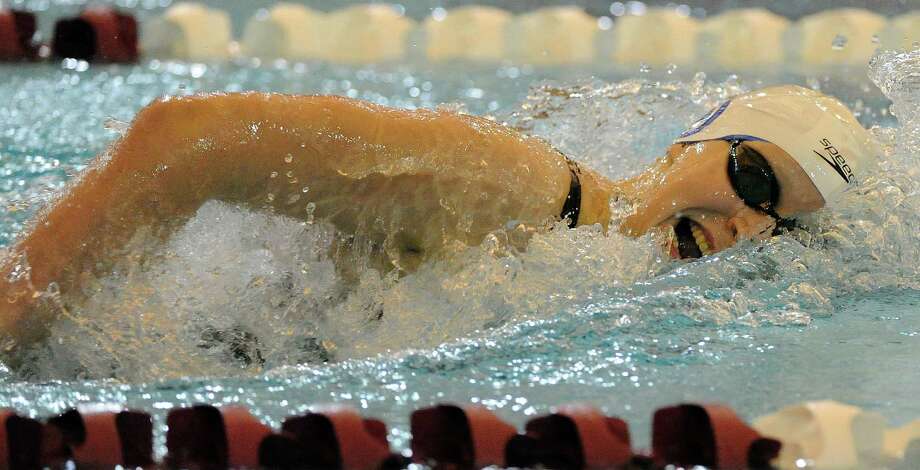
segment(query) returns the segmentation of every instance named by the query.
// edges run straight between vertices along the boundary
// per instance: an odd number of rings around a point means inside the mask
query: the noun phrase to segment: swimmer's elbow
[[[166,194],[187,194],[189,188],[195,187],[197,191],[206,191],[205,183],[212,168],[212,159],[202,157],[213,155],[217,149],[226,147],[221,143],[227,141],[228,133],[226,123],[220,121],[211,100],[194,97],[160,98],[139,111],[124,135],[99,162],[107,174],[116,179],[135,178],[138,184],[128,186],[127,190],[148,191],[153,187]]]
[[[122,139],[115,147],[115,157],[141,162],[143,169],[147,163],[165,164],[176,163],[180,160],[208,149],[212,150],[216,145],[202,145],[209,142],[215,144],[221,139],[226,139],[229,125],[227,121],[227,95],[204,95],[187,97],[166,97],[155,100],[138,112]]]
[[[146,106],[138,112],[118,146],[119,150],[142,149],[149,151],[160,148],[167,144],[170,137],[175,134],[175,126],[180,125],[183,105],[179,100],[168,98],[159,98]]]
[[[192,130],[200,125],[204,107],[207,107],[207,103],[194,97],[161,97],[152,102],[138,112],[129,129],[129,133],[136,133],[141,132],[145,133],[154,132],[160,137],[166,137],[175,132],[185,129]]]

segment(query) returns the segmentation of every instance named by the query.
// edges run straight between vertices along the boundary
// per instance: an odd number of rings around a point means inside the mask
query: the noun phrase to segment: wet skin
[[[1,267],[0,298],[0,330],[4,349],[13,353],[21,344],[40,339],[63,305],[80,302],[87,279],[108,274],[122,257],[139,255],[128,246],[139,234],[163,240],[209,200],[219,200],[308,220],[325,219],[338,229],[340,250],[358,249],[377,270],[411,272],[424,262],[448,256],[459,246],[478,245],[488,233],[508,227],[509,220],[532,231],[548,229],[561,213],[572,179],[564,157],[543,141],[480,117],[425,110],[398,110],[338,97],[244,93],[161,99],[139,112],[128,131],[50,206],[38,216],[31,230],[23,235]],[[583,167],[581,177],[582,201],[579,225],[610,224],[609,199],[615,195],[638,201],[637,212],[623,221],[620,230],[635,237],[656,228],[672,229],[683,216],[700,225],[715,252],[742,240],[768,236],[774,220],[744,204],[731,189],[727,174],[728,142],[712,141],[670,147],[665,157],[636,178],[615,183]],[[798,165],[779,148],[763,142],[743,144],[758,150],[771,164],[783,189],[776,209],[782,217],[819,209],[824,201]],[[354,258],[338,256],[337,266],[346,279]],[[28,276],[10,276],[25,265],[29,265]],[[61,293],[49,300],[49,289]]]

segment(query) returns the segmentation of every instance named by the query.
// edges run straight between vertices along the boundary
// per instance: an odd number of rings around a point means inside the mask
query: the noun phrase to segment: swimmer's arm
[[[43,329],[43,324],[54,315],[38,305],[40,295],[54,283],[63,296],[78,295],[89,277],[108,274],[113,260],[135,252],[125,245],[142,229],[157,238],[188,218],[207,200],[216,199],[273,210],[290,216],[331,220],[342,233],[367,232],[381,244],[393,241],[387,235],[398,231],[408,244],[417,244],[420,250],[435,252],[445,236],[473,244],[479,242],[484,234],[511,220],[535,223],[559,213],[568,185],[568,171],[558,154],[537,139],[526,138],[485,119],[428,111],[399,111],[335,97],[300,97],[258,94],[239,94],[175,98],[157,102],[141,111],[125,135],[47,210],[14,248],[0,274],[9,277],[27,264],[31,274],[3,284],[6,299],[0,308],[0,329],[22,339]]]

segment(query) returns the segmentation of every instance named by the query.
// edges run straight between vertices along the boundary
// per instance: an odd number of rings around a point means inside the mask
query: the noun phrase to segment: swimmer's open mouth
[[[682,216],[674,227],[674,233],[676,237],[677,245],[677,252],[682,259],[689,258],[697,258],[714,253],[708,242],[703,228],[693,220]]]

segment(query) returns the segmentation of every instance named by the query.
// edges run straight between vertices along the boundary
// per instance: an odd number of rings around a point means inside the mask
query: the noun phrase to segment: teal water
[[[888,146],[878,174],[841,206],[809,217],[810,229],[757,244],[745,244],[693,263],[663,260],[652,238],[632,240],[586,228],[537,236],[526,254],[506,255],[498,238],[468,249],[453,264],[429,266],[398,281],[367,271],[355,293],[339,298],[329,259],[313,256],[328,238],[324,228],[221,204],[208,204],[169,244],[170,258],[131,274],[95,280],[98,292],[78,314],[85,322],[60,320],[28,369],[3,373],[0,403],[40,417],[82,403],[114,403],[154,411],[161,426],[167,409],[189,403],[242,403],[273,424],[316,403],[344,401],[391,423],[395,446],[406,449],[408,414],[415,408],[443,401],[482,403],[517,424],[560,403],[583,400],[629,420],[640,443],[645,445],[652,410],[679,401],[718,401],[734,406],[748,419],[800,400],[832,398],[880,412],[897,424],[920,416],[914,360],[920,350],[920,274],[918,135],[915,115],[917,55],[881,56],[871,69],[848,75],[783,75],[767,78],[696,74],[697,70],[595,71],[596,79],[584,80],[585,71],[502,67],[437,70],[412,65],[360,68],[290,63],[213,65],[155,62],[132,66],[90,66],[80,63],[0,68],[0,203],[0,243],[9,244],[33,214],[115,138],[140,107],[163,94],[246,90],[343,94],[401,107],[435,107],[441,103],[477,114],[488,114],[543,137],[573,157],[611,177],[629,175],[658,155],[672,136],[729,94],[780,81],[803,83],[841,96]],[[250,332],[266,363],[248,361],[219,344],[202,344],[203,332],[215,329]],[[141,311],[165,320],[132,323]],[[367,323],[367,314],[384,308],[383,321]]]

